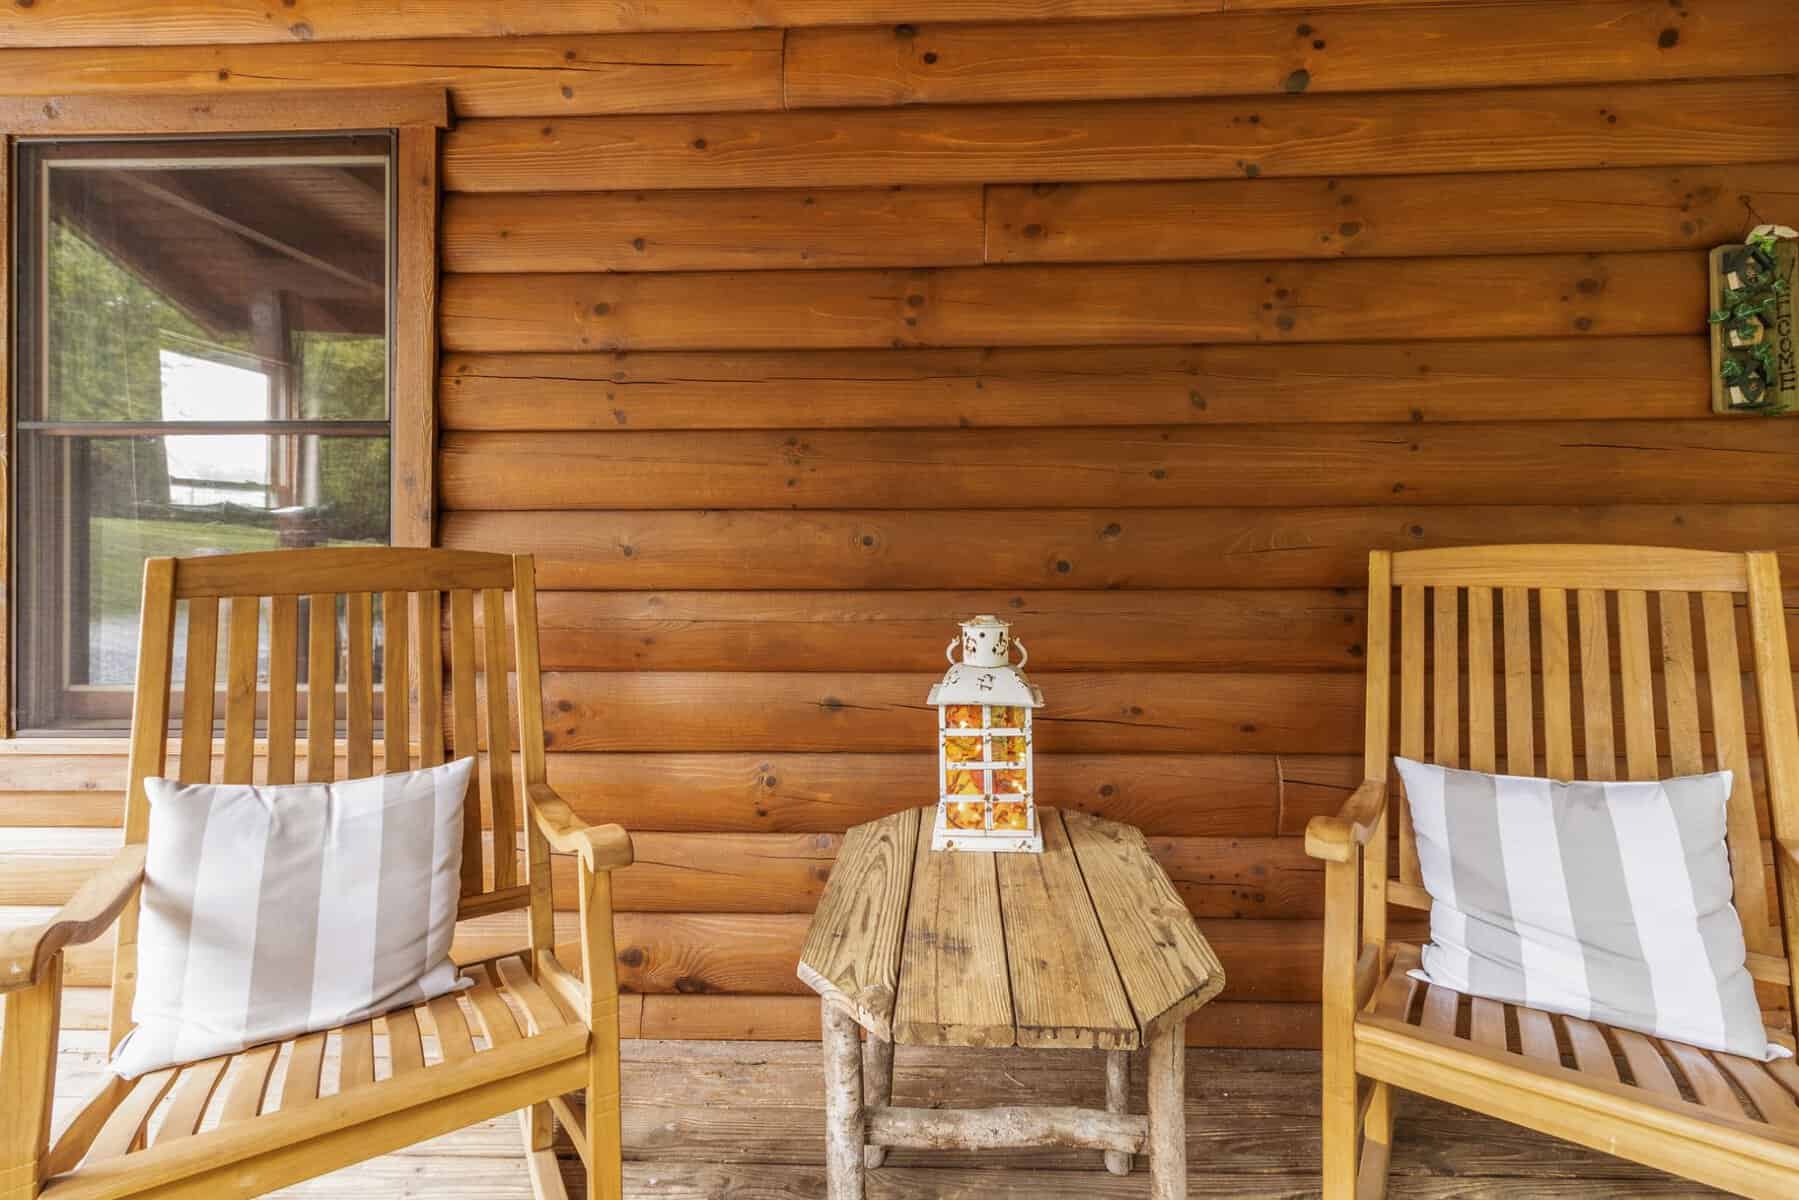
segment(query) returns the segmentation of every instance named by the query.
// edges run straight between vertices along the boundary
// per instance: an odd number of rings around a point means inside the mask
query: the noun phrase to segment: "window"
[[[135,663],[141,566],[147,557],[388,541],[392,524],[390,482],[392,317],[393,137],[384,135],[268,139],[197,138],[172,141],[19,141],[14,166],[13,514],[10,558],[14,724],[21,730],[117,730],[126,724]]]

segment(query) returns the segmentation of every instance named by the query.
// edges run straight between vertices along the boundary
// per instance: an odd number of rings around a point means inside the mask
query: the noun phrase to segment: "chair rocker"
[[[532,559],[526,556],[350,547],[147,562],[122,852],[47,923],[0,941],[0,1200],[251,1197],[507,1113],[520,1113],[533,1189],[540,1199],[566,1196],[552,1146],[554,1109],[588,1167],[588,1197],[620,1197],[618,1010],[609,871],[631,862],[631,840],[621,827],[585,825],[547,785]],[[524,910],[529,943],[497,957],[485,940],[465,959],[466,925],[459,925],[456,959],[474,988],[347,1026],[127,1080],[111,1075],[52,1142],[49,1129],[65,948],[117,929],[109,1046],[128,1033],[138,965],[136,936],[148,821],[144,779],[165,773],[178,610],[185,609],[185,680],[180,686],[178,780],[238,782],[292,783],[302,758],[308,782],[375,775],[377,719],[385,772],[511,746],[507,668],[515,669],[520,781],[510,752],[484,754],[467,800],[459,921]],[[555,947],[550,866],[553,851],[578,857],[580,975],[565,967]],[[222,745],[216,760],[213,741],[222,607],[226,610]],[[493,820],[485,868],[480,790]],[[377,1075],[376,1038],[384,1035],[390,1069]],[[518,829],[522,802],[526,877],[521,880]],[[259,644],[268,661],[266,687],[259,683]],[[345,673],[337,678],[341,608]],[[508,646],[506,593],[516,616]],[[258,746],[259,694],[266,742]],[[449,663],[442,651],[446,607]],[[337,738],[340,703],[347,737]]]
[[[1727,768],[1735,772],[1727,824],[1735,903],[1772,1038],[1792,1045],[1773,1025],[1790,1014],[1799,944],[1799,742],[1781,588],[1775,556],[1603,546],[1495,546],[1372,554],[1368,598],[1365,779],[1337,816],[1315,817],[1306,829],[1307,850],[1325,863],[1323,1179],[1326,1200],[1384,1196],[1394,1124],[1392,1088],[1403,1088],[1746,1196],[1799,1196],[1799,1069],[1791,1059],[1765,1063],[1423,984],[1406,976],[1419,963],[1419,946],[1390,936],[1389,906],[1428,911],[1408,809],[1388,782],[1392,751],[1419,760],[1494,772],[1503,746],[1505,773],[1559,778],[1651,780]],[[1773,866],[1786,912],[1771,896],[1757,808],[1771,816]],[[1747,706],[1738,628],[1745,617],[1756,702]],[[1391,845],[1398,850],[1397,877],[1388,877]],[[1397,590],[1398,655],[1391,652]],[[1388,736],[1397,711],[1397,747]]]

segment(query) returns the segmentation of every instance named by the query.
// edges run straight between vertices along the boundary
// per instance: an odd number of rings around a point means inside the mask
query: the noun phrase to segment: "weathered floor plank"
[[[626,1195],[631,1200],[811,1200],[823,1193],[822,1084],[816,1043],[713,1043],[629,1041],[624,1044]],[[1193,1197],[1283,1200],[1317,1195],[1317,1054],[1299,1051],[1190,1050],[1187,1057],[1190,1184]],[[1418,1200],[1694,1198],[1723,1194],[1416,1097],[1402,1096],[1390,1196]],[[1006,1200],[1125,1200],[1148,1194],[1143,1163],[1127,1178],[1106,1175],[1096,1153],[1034,1151],[976,1155],[891,1151],[885,1168],[869,1174],[870,1200]],[[275,1194],[285,1200],[349,1200],[374,1195],[405,1200],[529,1200],[517,1121],[503,1118]],[[1103,1056],[1097,1052],[898,1048],[894,1103],[1104,1105]],[[59,1062],[57,1118],[64,1121],[99,1078],[102,1034],[71,1033]],[[1135,1071],[1131,1111],[1143,1111],[1142,1070]],[[572,1187],[582,1174],[565,1149],[564,1171]],[[384,1040],[376,1044],[381,1076],[387,1071]]]

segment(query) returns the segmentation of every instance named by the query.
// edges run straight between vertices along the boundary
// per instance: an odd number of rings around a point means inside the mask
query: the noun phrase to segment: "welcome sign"
[[[1793,281],[1799,272],[1799,242],[1790,228],[1762,227],[1743,243],[1716,248],[1710,255],[1710,318],[1713,362],[1712,405],[1714,412],[1776,414],[1799,410],[1799,352],[1795,349]]]

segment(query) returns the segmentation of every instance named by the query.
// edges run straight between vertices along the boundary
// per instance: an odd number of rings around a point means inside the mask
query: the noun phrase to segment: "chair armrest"
[[[1351,795],[1337,815],[1312,817],[1306,828],[1305,847],[1309,856],[1326,861],[1350,862],[1357,847],[1366,844],[1381,816],[1386,802],[1388,784],[1383,780],[1365,780]]]
[[[569,805],[547,784],[534,784],[527,790],[532,818],[554,851],[577,854],[590,871],[606,871],[630,865],[635,857],[628,832],[618,824],[591,825],[575,815]]]
[[[0,994],[35,985],[50,962],[66,946],[93,942],[109,928],[135,893],[144,878],[146,846],[141,844],[125,846],[109,863],[83,883],[72,898],[45,924],[15,930],[0,938]]]

